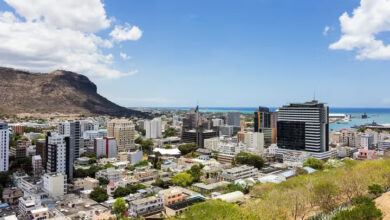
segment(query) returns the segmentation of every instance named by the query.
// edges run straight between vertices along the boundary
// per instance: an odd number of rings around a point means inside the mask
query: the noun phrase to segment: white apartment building
[[[256,150],[254,151],[263,152],[264,148],[264,133],[256,132],[246,132],[248,133],[244,133],[244,143],[248,145],[250,147],[255,149]]]
[[[115,138],[111,137],[108,138],[106,137],[102,138],[96,138],[94,141],[94,151],[97,158],[99,158],[104,155],[108,157],[106,158],[115,158],[117,157],[118,149],[117,147]]]
[[[362,149],[367,149],[365,150],[372,149],[373,141],[373,136],[366,134],[367,135],[362,135],[361,138],[360,144]]]
[[[122,172],[119,170],[114,169],[116,168],[106,168],[108,169],[101,170],[96,173],[96,179],[99,179],[97,178],[102,177],[109,180],[111,182],[115,182],[113,183],[120,182],[122,179]]]
[[[88,130],[83,132],[83,138],[85,139],[94,140],[96,138],[100,138],[107,137],[107,130],[105,129],[101,129],[99,130]]]
[[[43,176],[43,187],[44,191],[48,193],[50,197],[56,197],[65,195],[67,191],[66,178],[66,176],[60,173],[48,173]]]
[[[18,206],[19,214],[25,216],[29,211],[34,210],[39,207],[41,207],[40,199],[31,197],[20,197],[19,199]]]
[[[162,138],[162,127],[161,118],[155,118],[152,120],[145,120],[145,126],[146,136],[144,136],[148,139]]]
[[[0,172],[8,171],[9,167],[9,131],[8,124],[4,123],[0,123]]]
[[[47,171],[50,172],[56,172],[64,174],[66,174],[66,164],[67,154],[66,150],[67,144],[64,135],[59,135],[58,133],[52,132],[51,132],[49,136],[47,137],[48,139],[47,154]]]
[[[204,148],[214,151],[216,151],[218,148],[218,144],[219,146],[220,141],[219,137],[215,137],[213,138],[209,138],[204,140]]]

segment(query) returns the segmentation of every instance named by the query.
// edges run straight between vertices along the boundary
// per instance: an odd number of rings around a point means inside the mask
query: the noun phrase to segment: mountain
[[[133,116],[144,117],[148,115],[141,112],[122,107],[110,101],[97,93],[97,86],[85,76],[72,72],[59,70],[49,73],[32,73],[8,68],[0,67],[0,114],[33,113],[54,113],[73,114],[96,115],[107,115],[119,117],[124,116],[128,117]]]

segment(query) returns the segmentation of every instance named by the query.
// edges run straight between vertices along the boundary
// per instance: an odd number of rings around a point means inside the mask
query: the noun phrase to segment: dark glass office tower
[[[322,152],[329,151],[329,132],[328,107],[323,104],[315,100],[304,103],[293,103],[279,108],[277,127],[277,144],[280,149],[303,150],[311,152]]]
[[[254,112],[254,131],[257,132],[261,132],[261,129],[264,128],[271,128],[271,113],[267,107],[261,107],[260,105],[259,110],[258,110]]]

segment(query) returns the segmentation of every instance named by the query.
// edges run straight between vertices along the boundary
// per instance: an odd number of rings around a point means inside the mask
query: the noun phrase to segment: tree
[[[248,218],[244,218],[244,213],[241,212],[238,206],[230,203],[224,202],[220,200],[208,200],[208,201],[196,204],[192,206],[189,206],[188,210],[183,212],[183,219],[195,220],[204,219],[217,219],[221,220],[223,219],[227,220],[240,219],[250,219]]]
[[[301,175],[307,174],[308,172],[308,171],[302,168],[298,167],[295,169],[295,174],[296,176]]]
[[[82,157],[95,158],[96,160],[96,155],[94,153],[90,152],[85,152],[81,154],[80,157]]]
[[[369,193],[373,194],[377,196],[383,193],[384,191],[380,185],[376,184],[371,184],[373,185],[368,186]]]
[[[313,199],[316,205],[317,204],[323,210],[327,212],[330,211],[335,207],[336,203],[335,198],[338,194],[339,191],[337,186],[332,182],[328,180],[323,180],[314,185],[313,192]]]
[[[259,169],[261,169],[264,165],[264,161],[262,157],[257,155],[255,155],[245,152],[241,152],[235,156],[234,161],[237,163],[241,164],[245,164],[253,166]]]
[[[181,172],[172,177],[172,184],[180,186],[185,187],[191,184],[193,181],[194,180],[192,176],[186,172]]]
[[[113,210],[117,215],[122,216],[123,214],[127,209],[126,203],[124,199],[122,198],[117,198],[115,202],[113,204]]]
[[[140,136],[136,138],[135,141],[136,144],[141,144],[143,140],[142,137],[141,138]]]
[[[151,154],[149,153],[153,150],[151,148],[154,144],[152,140],[145,140],[144,141],[143,140],[141,144],[142,150],[147,154]]]
[[[174,128],[172,127],[167,127],[169,128],[165,130],[162,135],[163,135],[164,138],[168,137],[175,136],[178,131]]]
[[[197,182],[201,180],[200,179],[202,175],[202,169],[200,165],[194,165],[190,168],[191,169],[186,172],[191,175],[193,179],[193,181]]]
[[[99,177],[98,179],[99,183],[99,185],[105,185],[109,184],[109,180],[103,177]]]
[[[140,131],[143,137],[144,136],[146,135],[146,130],[145,129],[141,129],[141,131]]]
[[[307,166],[313,168],[313,169],[317,169],[322,170],[324,167],[324,161],[318,159],[312,158],[308,158],[303,164],[303,166]]]
[[[108,163],[104,165],[104,169],[110,168],[114,168],[116,166],[112,165],[114,164]]]
[[[376,208],[375,203],[370,199],[366,197],[357,197],[359,198],[355,199],[353,203],[355,207],[349,210],[345,210],[338,213],[332,220],[378,220],[382,219],[382,213],[380,209]]]
[[[97,187],[91,192],[89,197],[95,201],[99,203],[106,201],[108,198],[108,196],[106,190],[100,187]]]
[[[166,149],[172,149],[173,148],[172,145],[168,144],[163,147]]]
[[[179,145],[178,149],[179,149],[182,155],[185,155],[192,152],[196,151],[198,149],[198,145],[197,147],[196,143],[185,143],[187,144],[183,144]]]

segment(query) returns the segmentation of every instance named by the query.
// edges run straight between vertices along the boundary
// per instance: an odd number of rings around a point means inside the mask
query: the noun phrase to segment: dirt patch
[[[376,199],[375,200],[376,206],[382,211],[383,215],[383,219],[386,220],[390,220],[390,192],[386,192],[388,193],[385,193],[381,196]]]

